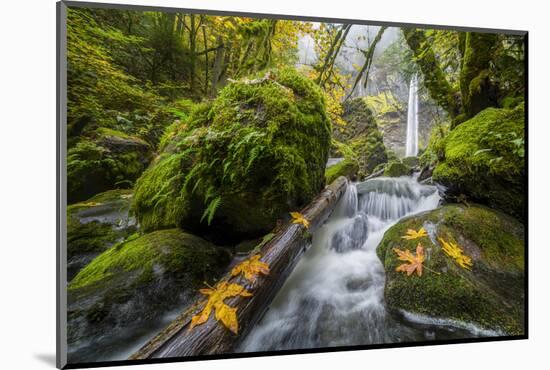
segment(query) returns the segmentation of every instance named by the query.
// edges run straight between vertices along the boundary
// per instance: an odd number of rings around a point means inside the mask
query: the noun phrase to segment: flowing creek
[[[383,295],[385,279],[384,269],[376,254],[376,249],[386,230],[404,217],[436,208],[441,200],[436,187],[419,184],[414,177],[376,178],[362,183],[351,184],[325,224],[315,232],[311,246],[301,259],[276,296],[267,313],[251,331],[236,351],[241,352],[310,348],[461,338],[496,335],[464,323],[405,314],[405,318],[398,321],[386,312]],[[109,361],[126,359],[177,317],[185,307],[178,307],[146,325],[125,328],[108,337],[75,345],[69,355],[72,361]]]
[[[386,230],[404,217],[436,208],[441,199],[435,186],[420,185],[413,177],[377,178],[361,183],[351,185],[328,220],[313,236],[312,246],[305,254],[278,293],[264,317],[250,332],[239,348],[238,352],[312,348],[474,337],[492,334],[465,323],[433,319],[404,313],[405,319],[397,320],[387,313],[384,303],[384,290],[385,276],[383,266],[376,254],[376,249]]]

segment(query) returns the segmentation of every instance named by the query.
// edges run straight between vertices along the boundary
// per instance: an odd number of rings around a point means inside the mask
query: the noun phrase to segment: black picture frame
[[[525,215],[524,224],[527,232],[529,228],[529,195],[527,190],[529,186],[529,142],[528,138],[529,116],[528,82],[529,74],[529,32],[525,30],[499,29],[412,23],[390,22],[371,20],[350,19],[283,14],[272,14],[232,11],[226,11],[120,4],[69,1],[61,1],[56,4],[57,28],[57,63],[56,68],[57,80],[57,115],[56,171],[57,185],[56,189],[57,201],[56,224],[57,231],[56,272],[57,311],[56,320],[57,329],[56,338],[56,366],[61,369],[70,369],[181,362],[302,354],[366,350],[373,349],[411,347],[518,340],[529,339],[529,283],[529,249],[528,232],[525,233],[525,244],[524,313],[525,330],[523,335],[447,340],[430,340],[419,342],[410,342],[302,349],[208,355],[141,360],[104,361],[80,363],[67,363],[67,234],[67,224],[66,213],[67,209],[66,136],[67,93],[66,28],[67,7],[168,12],[185,12],[189,14],[228,16],[337,23],[350,23],[361,25],[428,28],[435,29],[518,35],[524,37],[525,55],[525,180]]]

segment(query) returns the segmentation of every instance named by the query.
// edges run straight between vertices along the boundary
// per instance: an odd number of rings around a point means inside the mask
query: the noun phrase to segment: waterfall
[[[255,325],[237,350],[242,352],[310,348],[395,342],[406,340],[426,340],[426,328],[419,329],[397,322],[387,315],[384,303],[384,291],[385,277],[384,268],[376,254],[376,249],[387,229],[403,218],[415,213],[433,209],[438,206],[441,197],[434,186],[421,185],[412,177],[395,178],[375,178],[362,183],[350,185],[326,223],[314,233],[311,247],[306,252],[279,291],[264,317]],[[430,327],[430,335],[439,328]],[[438,332],[438,336],[452,335]]]
[[[406,148],[406,157],[418,155],[418,79],[417,74],[414,74],[410,81],[408,106],[407,125]]]

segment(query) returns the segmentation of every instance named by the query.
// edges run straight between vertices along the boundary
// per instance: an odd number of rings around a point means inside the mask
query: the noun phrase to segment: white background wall
[[[0,202],[0,369],[28,369],[53,368],[55,355],[55,139],[55,0],[11,0],[2,2],[0,17]],[[550,229],[548,214],[549,159],[546,155],[550,134],[548,76],[550,40],[548,11],[544,1],[473,0],[435,1],[419,0],[263,0],[126,0],[133,4],[332,17],[530,30],[529,80],[529,135],[530,209],[529,216],[530,340],[520,341],[379,350],[170,364],[142,366],[141,369],[263,369],[389,369],[404,366],[422,370],[480,368],[493,369],[546,368],[550,340],[549,305],[550,245],[545,236]],[[110,0],[111,4],[125,1]]]

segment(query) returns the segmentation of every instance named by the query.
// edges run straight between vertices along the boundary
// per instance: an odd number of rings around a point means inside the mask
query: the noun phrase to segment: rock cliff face
[[[405,102],[398,104],[395,108],[376,115],[379,125],[380,131],[382,132],[384,143],[387,149],[394,152],[399,157],[404,157],[406,144],[407,116],[407,103]],[[427,145],[430,135],[432,129],[438,120],[442,118],[442,114],[437,107],[420,99],[419,106],[419,124],[418,128],[419,140],[419,149],[422,151]]]

